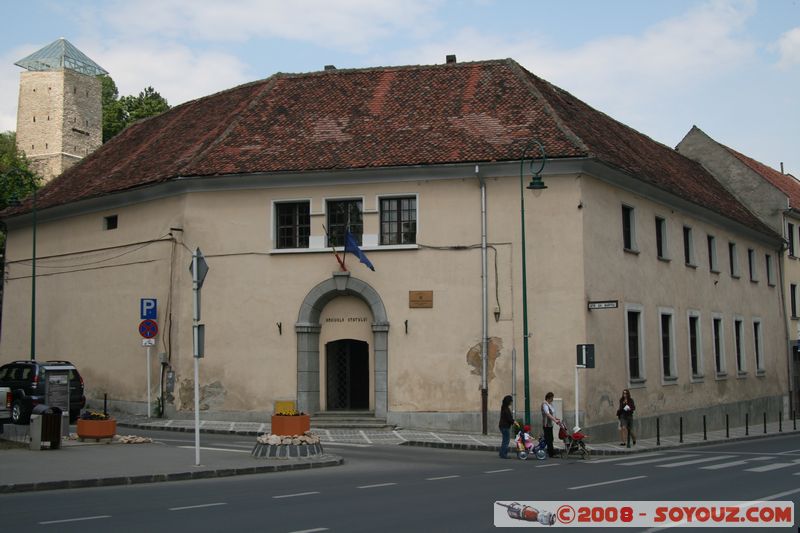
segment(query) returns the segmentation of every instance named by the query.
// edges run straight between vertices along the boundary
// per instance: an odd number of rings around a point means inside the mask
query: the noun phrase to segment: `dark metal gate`
[[[344,339],[326,343],[326,386],[327,410],[331,411],[340,410],[369,410],[369,346],[367,342],[350,339]]]

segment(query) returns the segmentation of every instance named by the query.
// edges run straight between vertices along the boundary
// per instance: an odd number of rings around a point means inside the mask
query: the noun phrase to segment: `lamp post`
[[[32,259],[31,282],[31,317],[30,340],[30,359],[35,361],[35,356],[36,350],[35,345],[36,333],[35,335],[36,317],[36,252],[37,248],[36,244],[37,232],[37,205],[36,180],[34,175],[29,172],[23,172],[17,169],[12,169],[12,172],[18,176],[25,176],[29,178],[32,191]],[[9,201],[9,205],[20,205],[19,200],[13,199]]]
[[[525,423],[530,425],[531,419],[529,371],[529,341],[527,295],[526,239],[524,189],[523,185],[524,177],[524,163],[529,151],[536,146],[541,153],[541,166],[534,171],[535,160],[531,158],[530,165],[531,171],[533,175],[527,188],[533,190],[542,190],[547,188],[540,176],[546,161],[544,146],[537,139],[528,143],[522,154],[520,165],[520,191],[521,221],[521,247],[522,269],[522,293],[523,315],[523,344],[524,350],[523,354],[524,370],[524,395]]]

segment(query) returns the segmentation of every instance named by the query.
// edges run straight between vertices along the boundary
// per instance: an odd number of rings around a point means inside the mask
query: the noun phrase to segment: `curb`
[[[275,464],[247,467],[179,472],[163,474],[154,474],[73,480],[51,481],[32,483],[0,484],[0,494],[24,492],[112,486],[204,479],[268,473],[286,471],[339,466],[344,463],[344,459],[340,456],[324,454],[325,459],[305,460],[293,460],[289,462],[281,459],[281,464]]]

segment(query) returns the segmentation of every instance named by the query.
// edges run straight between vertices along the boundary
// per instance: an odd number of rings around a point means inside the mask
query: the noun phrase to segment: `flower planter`
[[[116,419],[102,420],[80,419],[78,418],[76,431],[79,438],[84,439],[98,439],[113,438],[116,433]]]
[[[286,436],[301,435],[310,430],[310,419],[309,415],[304,414],[300,415],[287,416],[283,415],[272,415],[271,420],[271,430],[272,434]]]

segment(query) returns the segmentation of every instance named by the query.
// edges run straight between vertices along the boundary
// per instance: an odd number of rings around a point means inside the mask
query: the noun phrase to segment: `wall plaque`
[[[429,291],[409,291],[409,308],[433,308],[433,290]]]

